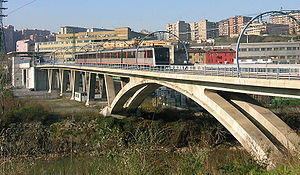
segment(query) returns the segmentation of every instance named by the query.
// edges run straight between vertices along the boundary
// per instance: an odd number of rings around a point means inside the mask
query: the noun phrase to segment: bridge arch
[[[242,36],[243,36],[246,30],[253,21],[260,18],[261,17],[265,16],[263,15],[274,14],[272,15],[280,14],[285,15],[290,18],[297,22],[298,24],[299,25],[300,25],[300,21],[299,21],[294,17],[287,14],[289,13],[282,11],[268,11],[263,13],[262,13],[252,18],[246,25],[241,32],[237,41],[236,52],[236,61],[237,67],[238,77],[241,77],[241,73],[239,63],[238,57],[239,53],[239,48]]]
[[[268,137],[259,129],[242,113],[234,106],[223,98],[217,92],[208,90],[204,87],[199,85],[185,84],[178,82],[167,82],[156,80],[148,80],[137,78],[131,78],[128,84],[125,85],[117,95],[111,104],[106,110],[107,113],[117,113],[123,111],[127,103],[127,107],[133,109],[138,106],[141,101],[156,89],[161,86],[165,86],[176,91],[181,93],[194,101],[205,109],[217,119],[242,145],[246,150],[259,160],[269,164],[271,166],[273,166],[277,159],[282,156],[282,154]],[[129,105],[130,101],[136,101]],[[137,92],[140,95],[136,95]]]

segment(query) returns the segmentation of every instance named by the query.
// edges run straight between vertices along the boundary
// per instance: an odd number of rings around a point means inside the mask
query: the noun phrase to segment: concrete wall
[[[12,79],[12,86],[15,88],[22,88],[24,87],[22,83],[22,69],[20,69],[19,65],[22,58],[20,57],[12,57],[11,59],[12,65],[12,69],[11,73]]]

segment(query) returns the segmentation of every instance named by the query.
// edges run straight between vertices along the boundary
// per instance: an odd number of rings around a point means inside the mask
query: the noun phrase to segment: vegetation
[[[0,112],[2,114],[4,114],[6,103],[10,100],[12,96],[11,97],[11,92],[9,86],[10,79],[9,68],[9,64],[7,56],[3,56],[3,53],[0,47],[0,103],[1,107]]]
[[[124,119],[106,118],[92,112],[84,114],[63,113],[63,115],[49,111],[49,105],[43,106],[40,102],[12,100],[0,121],[0,174],[299,174],[299,160],[291,158],[282,161],[278,168],[268,172],[263,166],[259,166],[222,125],[206,112],[180,111],[172,109],[155,110],[147,105],[143,106],[141,112],[141,117],[128,117]],[[291,115],[291,110],[285,113],[277,107],[273,110],[281,115]],[[300,129],[295,123],[293,129]]]

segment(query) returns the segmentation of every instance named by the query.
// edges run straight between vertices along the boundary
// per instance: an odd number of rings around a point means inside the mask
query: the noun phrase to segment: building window
[[[267,48],[267,51],[272,51],[272,48]]]
[[[274,51],[278,51],[280,49],[278,48],[274,48]]]
[[[261,51],[265,51],[267,49],[265,48],[261,48]]]

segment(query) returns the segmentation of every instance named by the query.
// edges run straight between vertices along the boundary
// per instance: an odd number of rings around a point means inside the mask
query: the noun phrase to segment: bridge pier
[[[300,152],[300,137],[286,124],[277,116],[268,109],[265,108],[258,104],[254,99],[249,96],[245,94],[231,93],[227,93],[227,94],[232,102],[238,106],[251,117],[250,120],[251,120],[263,131],[265,131],[265,135],[266,135],[272,138],[269,139],[275,139],[275,142],[279,142],[279,147],[284,147],[287,151],[291,153],[295,153],[299,154]]]
[[[71,99],[72,100],[76,99],[75,98],[75,92],[78,92],[79,91],[80,81],[80,72],[78,71],[73,70],[72,69],[71,74],[70,84],[72,84],[71,89],[72,92]]]
[[[105,74],[104,73],[104,78],[106,91],[107,101],[109,107],[110,107],[112,103],[115,98],[116,95],[115,90],[113,79],[113,77],[109,75]]]
[[[86,92],[86,88],[87,78],[87,72],[82,72],[82,91],[85,92]]]
[[[96,79],[96,75],[97,74],[93,73],[90,72],[86,74],[88,75],[87,78],[87,99],[86,104],[87,106],[90,105],[90,101],[93,101],[95,97],[95,85]]]
[[[262,163],[267,163],[270,167],[274,167],[276,162],[282,157],[282,153],[278,149],[249,119],[231,104],[215,92],[211,91],[205,91],[203,95],[203,101],[205,101],[205,105],[201,106],[207,110],[214,116],[215,116],[218,121],[229,130],[234,137],[242,144],[244,148],[258,159]]]
[[[49,87],[48,85],[49,88],[48,93],[52,93],[53,83],[52,85],[53,81],[53,69],[48,69],[48,83]]]
[[[60,96],[63,96],[63,93],[66,91],[67,87],[67,71],[66,71],[63,69],[59,69],[59,76],[60,92]]]
[[[100,74],[98,74],[98,82],[99,86],[100,98],[106,98],[106,87],[104,79],[104,75]]]
[[[54,70],[55,76],[55,89],[59,90],[60,88],[60,81],[59,74],[59,70]]]

